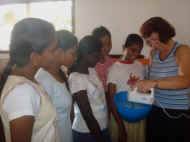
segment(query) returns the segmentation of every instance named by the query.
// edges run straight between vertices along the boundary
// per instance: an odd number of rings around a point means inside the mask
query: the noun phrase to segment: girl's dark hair
[[[70,72],[71,70],[71,72],[75,71],[75,69],[78,65],[84,58],[87,55],[91,54],[95,52],[101,52],[102,44],[100,41],[101,40],[99,40],[93,36],[89,35],[87,36],[86,36],[80,40],[79,45],[79,47],[77,49],[77,59],[74,64],[71,68]]]
[[[109,36],[109,38],[111,38],[111,34],[109,30],[105,27],[103,26],[101,26],[96,28],[92,31],[92,35],[98,39],[99,39],[105,36]]]
[[[22,20],[15,24],[13,29],[12,32],[10,44],[9,57],[9,61],[2,74],[2,76],[0,84],[0,95],[2,91],[8,77],[11,72],[13,66],[19,67],[23,67],[27,64],[28,64],[30,60],[30,56],[32,52],[40,53],[44,52],[42,51],[48,47],[49,47],[50,43],[52,43],[55,38],[55,31],[53,25],[43,20],[35,18],[27,18]]]
[[[169,39],[173,38],[176,34],[175,29],[170,23],[161,17],[153,17],[151,18],[146,21],[143,24],[140,29],[140,31],[143,37],[146,38],[147,38],[154,32],[159,34],[160,41],[164,43],[167,43]]]
[[[139,45],[142,49],[143,45],[143,39],[137,34],[129,34],[126,39],[125,44],[122,46],[125,48],[127,48],[133,45]]]
[[[72,33],[66,30],[61,30],[56,32],[56,36],[58,43],[58,48],[61,48],[65,51],[76,46],[78,42],[77,37]],[[67,89],[70,90],[69,87],[68,80],[66,76],[65,72],[63,72],[60,68],[59,73],[60,71],[60,75],[65,82]]]
[[[56,32],[56,36],[58,43],[58,47],[63,49],[65,51],[70,48],[72,48],[77,45],[78,41],[77,37],[72,33],[66,30],[60,30]]]

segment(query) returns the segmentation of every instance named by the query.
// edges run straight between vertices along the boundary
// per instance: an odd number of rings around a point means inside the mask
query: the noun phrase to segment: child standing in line
[[[73,97],[74,105],[74,109],[75,115],[73,125],[72,127],[73,131],[73,136],[74,142],[110,142],[110,138],[108,130],[108,114],[105,94],[103,86],[101,81],[100,81],[94,68],[100,58],[102,45],[101,42],[92,36],[86,36],[80,41],[79,46],[77,50],[77,59],[71,70],[71,73],[69,77],[69,84],[71,92]]]
[[[101,41],[103,48],[102,46],[101,53],[102,55],[99,62],[97,63],[95,68],[101,81],[102,81],[105,91],[107,91],[107,83],[106,85],[107,80],[108,70],[116,60],[117,59],[114,59],[110,57],[109,58],[109,54],[112,48],[111,34],[109,30],[105,27],[102,26],[95,28],[92,33],[93,36],[97,38],[97,39]]]
[[[48,66],[53,63],[54,58],[53,54],[57,47],[57,41],[55,37],[55,31],[53,25],[43,20],[35,18],[26,18],[16,23],[13,29],[11,37],[9,56],[10,55],[9,61],[3,72],[0,84],[0,92],[1,96],[0,103],[0,111],[4,129],[6,140],[6,142],[59,142],[59,137],[57,132],[56,121],[56,111],[51,102],[48,96],[45,91],[36,81],[34,77],[35,74],[39,68]]]
[[[127,138],[128,142],[144,142],[145,134],[144,125],[144,121],[141,121],[137,123],[126,123],[124,124],[123,120],[121,119],[116,110],[116,108],[113,101],[114,95],[116,93],[122,91],[128,91],[130,90],[130,86],[134,84],[138,79],[143,79],[145,74],[145,66],[140,63],[137,59],[140,54],[143,47],[143,41],[141,37],[139,35],[135,34],[130,34],[127,38],[124,46],[123,47],[123,56],[121,61],[118,61],[110,68],[108,76],[108,92],[111,102],[110,101],[111,107],[111,111],[118,125],[118,135],[119,139],[123,142],[126,141],[125,134],[125,127],[126,125],[127,131]]]
[[[59,132],[61,140],[60,142],[72,142],[72,136],[71,119],[70,117],[72,105],[72,97],[69,91],[69,88],[67,78],[65,73],[61,70],[61,66],[63,65],[68,68],[72,65],[75,60],[77,43],[77,38],[70,32],[65,30],[61,30],[56,32],[56,35],[58,43],[57,49],[54,54],[55,58],[54,59],[55,63],[51,64],[45,68],[41,68],[37,73],[35,77],[38,82],[42,85],[50,97],[57,111],[58,117],[57,123],[58,123]]]

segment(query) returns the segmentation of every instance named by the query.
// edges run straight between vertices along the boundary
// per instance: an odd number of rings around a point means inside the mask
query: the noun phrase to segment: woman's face
[[[61,48],[58,48],[55,53],[54,55],[56,60],[60,66],[63,65],[67,67],[73,66],[72,65],[76,59],[76,46],[75,46],[71,48],[70,48],[65,51]]]
[[[102,48],[101,51],[103,57],[104,55],[104,57],[108,55],[111,50],[112,47],[112,43],[110,37],[107,35],[105,36],[100,39],[102,43]]]
[[[153,33],[147,38],[145,38],[145,40],[148,46],[149,46],[154,49],[161,49],[162,47],[162,43],[160,42],[159,35],[158,33]]]

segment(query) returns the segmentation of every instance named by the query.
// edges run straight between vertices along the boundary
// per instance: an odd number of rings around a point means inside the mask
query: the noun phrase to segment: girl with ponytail
[[[3,124],[4,131],[6,142],[54,142],[58,141],[55,122],[56,118],[56,112],[47,95],[43,89],[35,82],[34,76],[39,68],[49,66],[49,64],[52,64],[54,59],[53,54],[56,49],[57,42],[55,36],[55,31],[53,25],[43,20],[35,18],[26,18],[16,23],[14,27],[12,32],[10,44],[9,61],[2,74],[0,85],[0,92],[1,96],[0,101],[0,109],[1,117]]]

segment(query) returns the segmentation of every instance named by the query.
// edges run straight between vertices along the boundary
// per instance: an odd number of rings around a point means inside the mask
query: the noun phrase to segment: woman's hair
[[[0,93],[1,93],[5,83],[12,69],[12,65],[13,66],[19,67],[17,68],[23,67],[29,63],[30,61],[30,56],[32,52],[41,53],[52,43],[55,38],[55,31],[53,25],[43,20],[35,18],[27,18],[22,20],[15,24],[13,29],[12,32],[10,44],[9,49],[10,47],[9,54],[10,56],[9,61],[2,74],[2,76],[0,84]]]
[[[143,46],[143,39],[137,34],[129,34],[126,39],[125,44],[122,46],[125,48],[127,48],[133,45],[137,45],[142,48]]]
[[[72,48],[77,45],[78,41],[76,36],[72,33],[66,30],[58,30],[60,31],[56,31],[56,36],[58,43],[58,47],[63,49],[65,51],[69,49],[70,48]]]
[[[101,52],[102,44],[100,41],[101,40],[99,40],[93,36],[89,35],[87,36],[86,36],[80,40],[79,45],[79,47],[77,49],[77,59],[74,64],[71,68],[70,72],[71,70],[71,72],[75,70],[75,69],[82,60],[85,60],[84,57],[87,57],[85,56],[96,52]]]
[[[72,33],[66,30],[61,30],[56,32],[56,36],[58,43],[58,48],[60,48],[64,50],[65,51],[66,51],[71,48],[75,47],[78,43],[77,37]],[[69,87],[68,81],[66,76],[65,72],[63,72],[60,68],[59,73],[60,71],[60,75],[65,82],[67,89],[70,90]]]
[[[169,39],[170,39],[176,35],[175,29],[169,22],[164,19],[160,17],[153,17],[151,18],[146,21],[145,22],[141,27],[140,30],[141,33],[144,38],[148,38],[153,32],[154,34],[154,32],[159,34],[160,41],[164,43],[167,43]]]
[[[105,27],[103,26],[101,26],[96,28],[92,31],[92,35],[98,39],[103,38],[101,37],[108,36],[111,40],[111,34],[109,30]]]

